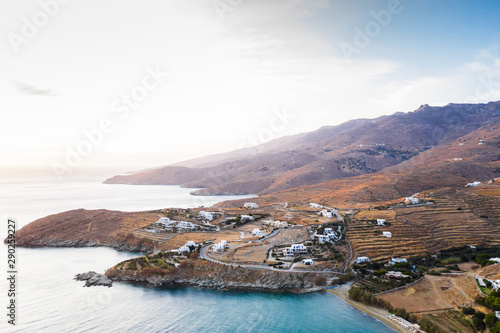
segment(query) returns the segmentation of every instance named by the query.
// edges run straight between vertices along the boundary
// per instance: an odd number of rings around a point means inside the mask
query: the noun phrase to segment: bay
[[[141,255],[137,253],[120,252],[107,248],[44,248],[38,249],[18,248],[16,253],[18,266],[16,303],[17,307],[17,326],[7,325],[7,317],[3,313],[0,325],[0,332],[17,332],[326,332],[387,332],[392,330],[379,321],[355,309],[337,297],[325,292],[302,295],[243,291],[225,291],[203,290],[189,287],[171,288],[155,288],[116,282],[112,288],[101,287],[83,288],[83,282],[73,280],[75,274],[93,270],[101,273],[116,263]],[[170,207],[186,207],[209,206],[217,202],[240,197],[194,197],[188,194],[194,189],[185,189],[175,186],[134,186],[101,184],[98,178],[80,179],[63,182],[55,182],[49,178],[37,177],[0,178],[0,216],[5,227],[1,229],[2,238],[6,236],[6,224],[8,216],[15,218],[19,227],[46,215],[78,208],[97,209],[104,208],[130,211],[147,210]],[[1,307],[6,314],[8,284],[3,277],[0,281],[1,295]],[[0,257],[5,273],[7,247],[3,245]]]

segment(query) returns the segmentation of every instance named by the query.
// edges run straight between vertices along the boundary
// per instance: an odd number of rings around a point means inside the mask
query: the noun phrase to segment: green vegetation
[[[386,309],[390,310],[393,308],[392,307],[389,302],[371,295],[369,292],[362,288],[353,288],[351,287],[348,293],[350,298],[352,299],[366,304],[373,305]]]
[[[462,312],[466,315],[473,315],[475,312],[474,308],[468,307],[464,308],[463,307]]]
[[[389,310],[389,312],[391,312],[395,315],[404,319],[412,323],[417,323],[417,317],[413,314],[408,314],[405,308],[397,308],[393,310]]]
[[[430,320],[426,318],[423,318],[418,321],[418,324],[423,331],[430,333],[447,333],[444,331],[436,325]]]

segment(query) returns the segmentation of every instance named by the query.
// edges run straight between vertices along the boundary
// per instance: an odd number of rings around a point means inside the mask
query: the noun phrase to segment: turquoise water
[[[387,332],[392,330],[373,318],[357,310],[333,295],[326,293],[318,293],[303,295],[236,291],[223,291],[203,290],[188,287],[172,288],[154,288],[116,282],[112,288],[99,287],[84,288],[82,282],[72,280],[75,274],[92,270],[102,272],[116,263],[140,255],[136,253],[119,252],[106,248],[52,248],[34,249],[18,248],[17,252],[18,266],[17,324],[15,328],[7,324],[6,315],[0,313],[0,332],[376,332]],[[76,208],[101,208],[131,210],[141,210],[176,206],[209,205],[222,200],[218,197],[193,198],[188,193],[192,190],[169,186],[140,186],[104,185],[95,180],[55,183],[42,179],[16,179],[0,179],[0,217],[6,226],[7,217],[15,217],[21,225],[48,214]],[[3,277],[0,281],[0,305],[7,304],[7,282]],[[0,255],[3,271],[6,272],[6,247],[3,246]],[[0,234],[4,237],[7,231],[5,226]]]

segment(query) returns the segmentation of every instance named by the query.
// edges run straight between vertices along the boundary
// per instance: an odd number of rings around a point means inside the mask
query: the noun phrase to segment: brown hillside
[[[464,142],[463,149],[473,152],[466,144],[477,145],[479,137],[469,135],[479,129],[485,130],[485,136],[498,129],[487,127],[497,124],[500,117],[500,101],[486,104],[450,104],[444,107],[431,107],[426,105],[413,112],[396,114],[371,120],[362,119],[353,121],[337,126],[324,127],[314,132],[281,138],[256,147],[189,161],[171,166],[153,169],[124,176],[116,176],[107,180],[106,183],[147,184],[178,184],[187,187],[204,187],[196,194],[263,194],[326,182],[331,180],[370,174],[413,160],[422,155],[426,159],[430,156],[423,153],[447,145],[452,142]],[[465,162],[483,163],[491,161],[490,157],[482,159],[472,156]],[[471,177],[477,177],[482,170],[471,168]],[[450,158],[460,158],[458,149]],[[416,163],[425,167],[425,163]]]
[[[16,233],[16,244],[20,246],[78,246],[111,245],[115,242],[125,240],[128,234],[134,230],[157,221],[160,216],[159,214],[146,212],[126,212],[103,210],[92,210],[78,209],[48,216],[37,220],[25,226]],[[127,239],[132,243],[136,240]]]

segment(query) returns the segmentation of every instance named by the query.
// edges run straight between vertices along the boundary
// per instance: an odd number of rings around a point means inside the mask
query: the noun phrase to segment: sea
[[[83,287],[84,282],[72,280],[76,274],[91,270],[102,273],[108,268],[121,261],[139,256],[141,253],[121,252],[106,247],[94,248],[17,248],[15,253],[16,265],[15,297],[8,297],[9,290],[7,259],[7,246],[0,246],[1,271],[0,276],[0,332],[205,332],[395,332],[391,328],[374,318],[358,310],[334,295],[324,292],[299,295],[295,294],[246,291],[218,291],[189,287],[167,288],[156,288],[125,283],[114,283],[113,287]],[[61,182],[49,176],[31,175],[0,175],[0,216],[2,220],[0,234],[2,239],[6,238],[9,218],[15,221],[18,229],[38,218],[68,210],[81,208],[138,211],[172,207],[208,207],[220,201],[239,198],[243,196],[190,196],[192,190],[176,186],[120,185],[101,184],[103,179],[95,175],[66,179]],[[15,300],[15,325],[9,324],[8,309],[11,299]]]

